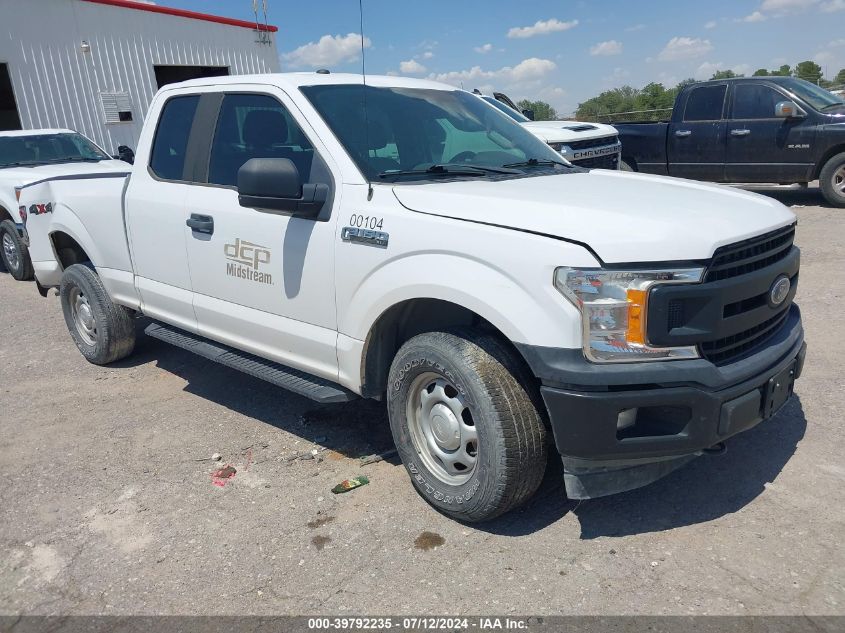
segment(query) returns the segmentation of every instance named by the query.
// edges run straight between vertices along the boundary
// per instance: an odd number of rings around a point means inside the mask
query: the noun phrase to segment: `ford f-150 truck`
[[[845,100],[809,82],[794,77],[755,77],[702,82],[687,86],[677,96],[670,122],[616,123],[622,144],[623,169],[725,183],[751,183],[804,184],[817,179],[825,199],[833,206],[845,208]]]
[[[99,171],[125,170],[127,166],[125,162],[114,160],[94,143],[79,133],[65,129],[39,129],[33,130],[0,132],[0,256],[7,271],[17,280],[32,279],[32,269],[26,243],[23,234],[23,221],[18,212],[19,206],[15,198],[15,187],[53,177],[83,173],[89,174]]]
[[[322,402],[344,402],[358,397],[384,399],[395,444],[415,488],[435,508],[462,521],[488,520],[528,500],[543,477],[551,444],[563,459],[566,490],[571,498],[590,498],[643,486],[704,453],[720,451],[726,439],[772,417],[790,396],[806,355],[799,309],[793,302],[799,274],[799,251],[793,244],[796,218],[786,207],[767,197],[679,179],[573,167],[523,127],[467,92],[440,83],[404,78],[304,73],[201,79],[164,87],[152,101],[132,169],[124,174],[49,180],[20,189],[35,272],[42,289],[57,287],[70,336],[86,359],[100,365],[130,355],[135,341],[134,315],[150,317],[147,334]]]
[[[620,165],[621,146],[616,129],[612,126],[598,123],[571,121],[536,121],[517,110],[515,105],[504,93],[496,93],[492,96],[477,94],[484,100],[512,118],[563,156],[567,160],[580,167],[589,168],[619,169]]]

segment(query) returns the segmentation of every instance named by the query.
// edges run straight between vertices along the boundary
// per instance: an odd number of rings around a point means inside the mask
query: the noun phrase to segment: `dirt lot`
[[[539,495],[526,507],[486,526],[468,527],[439,516],[415,494],[400,464],[388,462],[359,467],[358,457],[391,447],[385,415],[377,402],[324,408],[141,335],[133,357],[107,369],[87,364],[68,337],[57,297],[41,298],[32,283],[19,283],[0,273],[0,509],[0,614],[397,614],[401,613],[640,614],[845,614],[845,462],[843,458],[845,373],[841,370],[845,339],[841,334],[845,279],[845,211],[821,207],[816,192],[772,189],[767,193],[797,208],[803,263],[799,292],[810,349],[797,397],[774,419],[731,441],[726,456],[703,458],[646,489],[577,505],[564,496],[559,467],[551,467]],[[371,477],[370,485],[338,497],[329,492],[338,481],[361,472]],[[222,487],[212,484],[212,471],[230,463],[238,473]],[[314,448],[318,458],[289,460]],[[223,455],[219,464],[208,459],[214,452]]]

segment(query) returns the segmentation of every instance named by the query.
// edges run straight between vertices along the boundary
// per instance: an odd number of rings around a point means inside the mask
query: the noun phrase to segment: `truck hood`
[[[97,163],[91,162],[80,162],[62,163],[24,167],[16,167],[0,168],[0,186],[6,188],[26,185],[46,179],[58,176],[120,171],[128,171],[132,168],[128,163],[117,160],[105,160]]]
[[[424,184],[394,185],[393,190],[400,204],[413,211],[538,233],[581,243],[590,248],[606,263],[621,263],[698,260],[710,258],[717,248],[779,228],[795,221],[795,215],[782,204],[770,198],[732,188],[666,177],[605,170],[591,171],[494,181],[478,180]]]
[[[596,123],[585,123],[573,121],[532,121],[521,124],[533,134],[547,143],[562,143],[586,140],[591,140],[597,138],[612,137],[617,135],[617,131],[613,126]]]

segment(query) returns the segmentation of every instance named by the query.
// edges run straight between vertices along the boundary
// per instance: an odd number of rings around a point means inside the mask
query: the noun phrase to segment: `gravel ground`
[[[764,191],[796,208],[803,263],[798,299],[803,308],[809,353],[797,394],[777,417],[730,441],[726,456],[701,458],[651,486],[621,495],[577,504],[565,499],[559,467],[552,466],[538,495],[524,508],[485,526],[465,526],[438,515],[416,494],[396,460],[360,467],[358,457],[392,447],[385,415],[378,402],[323,407],[140,335],[135,355],[107,369],[87,364],[68,337],[57,297],[41,298],[32,283],[19,283],[0,273],[0,509],[0,614],[507,614],[845,614],[845,464],[842,451],[845,336],[837,335],[845,285],[845,211],[820,207],[817,192],[775,188]],[[329,491],[342,479],[364,473],[372,483],[342,496]],[[213,485],[212,472],[230,464],[238,473],[223,486]]]

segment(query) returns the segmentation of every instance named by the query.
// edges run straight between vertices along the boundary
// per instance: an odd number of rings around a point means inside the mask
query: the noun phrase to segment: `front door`
[[[683,113],[674,113],[673,118],[674,122],[669,127],[667,143],[667,156],[670,176],[711,181],[722,181],[724,177],[725,149],[725,133],[726,125],[723,115],[727,84],[712,84],[691,89],[683,106]]]
[[[737,83],[734,88],[730,118],[728,122],[727,143],[726,178],[732,182],[766,182],[787,183],[808,181],[813,165],[812,147],[815,125],[807,125],[804,118],[784,118],[775,116],[775,108],[778,102],[792,100],[787,95],[763,83]]]
[[[220,106],[203,184],[192,187],[188,202],[189,213],[202,224],[185,228],[199,334],[329,379],[337,379],[337,327],[334,286],[335,217],[329,202],[318,220],[299,218],[269,210],[241,207],[236,189],[238,169],[251,158],[288,158],[296,165],[303,182],[322,182],[334,190],[334,204],[339,203],[339,190],[333,187],[332,176],[317,146],[290,114],[291,104],[284,94],[243,93],[226,93]]]

